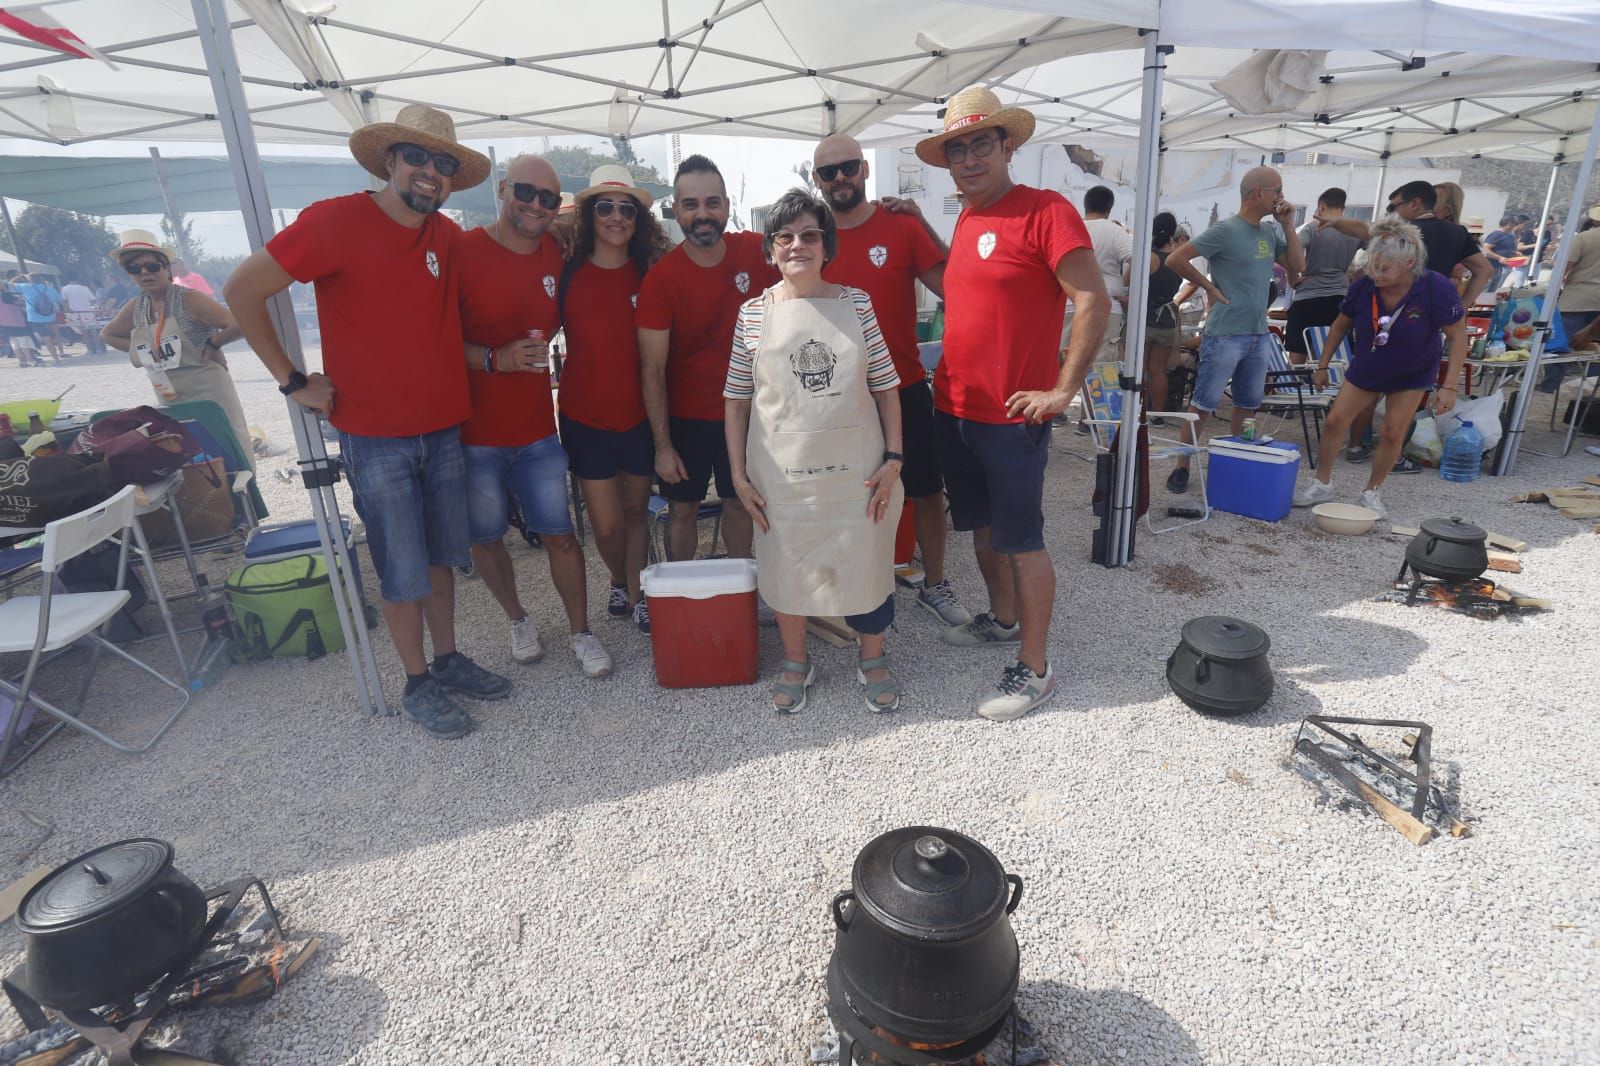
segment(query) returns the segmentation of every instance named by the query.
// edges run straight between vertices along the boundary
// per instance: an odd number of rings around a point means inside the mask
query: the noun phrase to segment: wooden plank
[[[807,620],[807,629],[810,634],[817,637],[833,647],[840,648],[850,647],[854,642],[854,633],[845,626],[830,619],[813,617]]]
[[[1519,558],[1514,553],[1491,551],[1487,554],[1489,558],[1488,570],[1511,573],[1521,573],[1523,568]]]
[[[1487,534],[1489,546],[1503,550],[1518,553],[1525,551],[1529,546],[1527,542],[1501,534],[1493,532]]]
[[[1570,519],[1583,520],[1600,518],[1600,500],[1592,502],[1585,501],[1581,504],[1566,505],[1558,506],[1557,510],[1564,516]]]
[[[1600,476],[1594,475],[1590,475],[1583,480],[1585,485],[1600,486]]]
[[[40,866],[0,891],[0,925],[13,918],[25,894],[47,876],[54,867]]]
[[[1519,503],[1540,503],[1547,502],[1549,498],[1548,493],[1542,490],[1536,490],[1517,494],[1510,498],[1510,502]]]
[[[1392,526],[1389,532],[1391,535],[1409,538],[1413,538],[1420,534],[1420,529],[1413,527]]]

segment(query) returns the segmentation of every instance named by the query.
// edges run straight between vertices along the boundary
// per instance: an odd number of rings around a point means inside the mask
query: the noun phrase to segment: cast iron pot
[[[1206,616],[1189,621],[1183,628],[1179,645],[1168,658],[1166,676],[1173,691],[1188,706],[1203,713],[1222,716],[1245,715],[1261,708],[1274,692],[1274,678],[1267,656],[1271,640],[1263,630],[1242,620],[1221,616]]]
[[[43,1006],[60,1009],[82,1009],[124,1002],[185,961],[200,938],[207,918],[207,902],[200,887],[172,867],[173,847],[155,839],[130,839],[103,846],[57,868],[25,895],[15,919],[19,928],[28,938],[24,978],[27,991]]]
[[[865,1024],[931,1044],[957,1042],[999,1025],[1007,1015],[1018,988],[1020,970],[1018,946],[1008,918],[1022,898],[1022,878],[1005,872],[996,857],[977,840],[942,828],[915,826],[892,830],[871,841],[856,858],[852,873],[852,889],[838,894],[831,904],[837,939],[829,969],[829,985]]]
[[[1423,522],[1418,533],[1407,546],[1405,557],[1408,564],[1419,573],[1449,581],[1465,581],[1479,577],[1488,567],[1487,535],[1484,530],[1457,517],[1447,519],[1435,518]]]

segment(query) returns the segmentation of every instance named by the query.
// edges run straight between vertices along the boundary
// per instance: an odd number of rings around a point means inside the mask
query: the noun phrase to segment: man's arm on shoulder
[[[1494,272],[1485,255],[1481,251],[1462,260],[1462,264],[1468,270],[1470,277],[1463,294],[1463,303],[1469,308],[1474,305],[1491,280]]]

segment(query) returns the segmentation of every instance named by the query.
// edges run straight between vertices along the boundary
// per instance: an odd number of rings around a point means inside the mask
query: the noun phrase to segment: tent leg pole
[[[3,219],[5,229],[11,245],[13,255],[17,262],[17,269],[21,272],[25,273],[29,272],[29,267],[16,233],[10,213],[3,194],[0,194],[0,219]]]
[[[316,416],[290,399],[289,405],[303,477],[311,496],[312,509],[353,674],[357,695],[367,716],[389,713],[364,619],[359,591],[333,488],[338,468],[328,457]],[[224,0],[191,0],[198,36],[203,49],[251,249],[262,248],[272,233],[271,209],[244,93]],[[290,298],[286,291],[276,294],[268,305],[278,335],[295,366],[303,371],[305,364]]]
[[[167,217],[180,258],[184,259],[192,269],[195,265],[191,256],[187,240],[171,189],[166,177],[162,160],[157,146],[149,146],[149,152],[166,210]]]
[[[1565,160],[1564,152],[1558,151],[1553,160],[1551,174],[1540,217],[1536,224],[1537,228],[1536,242],[1529,266],[1527,278],[1530,285],[1538,278],[1541,257],[1546,249],[1545,237],[1547,230],[1545,222],[1550,216],[1559,175]]]
[[[1390,158],[1390,146],[1392,142],[1392,131],[1385,133],[1385,146],[1380,158],[1380,166],[1373,199],[1374,203],[1371,221],[1376,221],[1383,216],[1387,201],[1385,190],[1388,162]]]

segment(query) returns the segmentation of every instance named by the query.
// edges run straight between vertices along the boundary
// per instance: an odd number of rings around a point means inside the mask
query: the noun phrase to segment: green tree
[[[183,236],[182,244],[177,240],[171,221],[165,214],[161,220],[160,227],[165,243],[181,251],[186,245],[188,252],[188,264],[191,269],[203,271],[202,263],[208,258],[202,241],[193,235],[192,220],[180,212],[179,223]]]
[[[45,263],[59,268],[63,273],[74,272],[86,275],[98,275],[108,268],[107,254],[117,245],[117,239],[100,218],[38,204],[30,204],[14,219],[22,257],[32,263]],[[0,232],[0,247],[14,254],[8,233]]]
[[[556,146],[541,154],[561,175],[574,176],[586,179],[596,167],[606,164],[624,164],[636,179],[661,184],[668,183],[651,165],[638,162],[633,156],[630,144],[626,157],[579,146]]]

